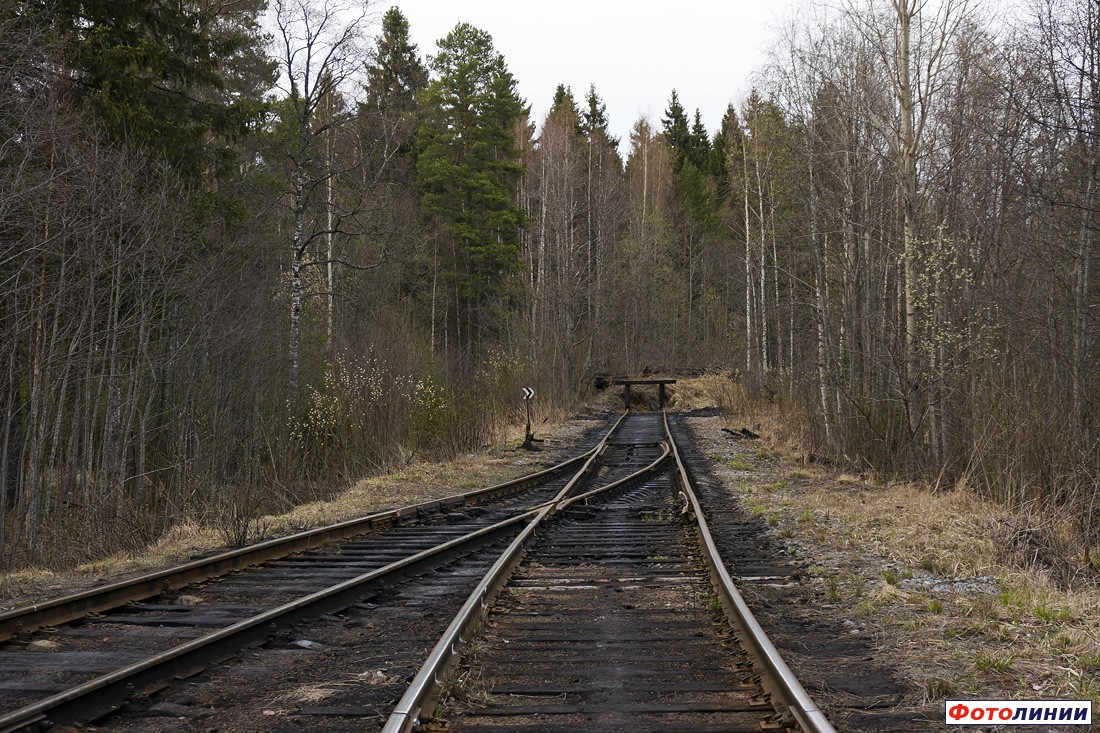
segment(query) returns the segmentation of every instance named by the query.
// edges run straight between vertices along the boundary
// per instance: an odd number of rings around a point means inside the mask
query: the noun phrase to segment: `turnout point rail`
[[[486,575],[453,620],[382,730],[386,733],[403,733],[417,729],[430,717],[465,646],[481,631],[477,657],[486,663],[467,675],[480,679],[489,701],[448,720],[456,731],[652,731],[692,730],[737,731],[776,729],[832,733],[832,727],[784,663],[737,592],[714,543],[669,426],[667,414],[634,415],[616,437],[622,462],[640,461],[631,473],[602,487],[571,497],[564,494],[534,517]],[[708,619],[703,606],[713,615],[721,609],[729,623],[724,634]]]
[[[596,730],[641,732],[779,730],[830,733],[834,730],[767,639],[737,591],[713,540],[666,413],[623,414],[594,448],[563,464],[500,486],[370,517],[277,541],[296,554],[273,561],[258,558],[281,552],[267,542],[109,588],[103,596],[72,597],[24,611],[22,622],[5,613],[10,643],[0,646],[0,733],[45,730],[55,723],[94,721],[132,699],[132,715],[142,715],[141,695],[226,659],[223,670],[262,654],[277,655],[290,624],[339,623],[378,616],[377,629],[362,643],[385,649],[391,668],[408,670],[384,684],[349,688],[345,702],[298,715],[330,716],[299,721],[307,729],[419,731],[441,711],[453,730],[470,733]],[[72,679],[63,670],[30,681],[46,694],[5,712],[5,691],[18,688],[6,670],[30,664],[30,658],[73,660],[85,671]],[[97,606],[114,609],[49,633],[64,646],[59,654],[31,654],[17,650],[35,627]],[[457,670],[476,664],[483,686],[476,705],[449,709],[446,700]],[[203,561],[220,577],[202,586],[186,585]],[[197,605],[174,599],[173,587],[204,596]],[[204,704],[217,709],[220,691],[207,683]],[[141,640],[148,647],[128,655],[128,640]],[[478,654],[462,658],[474,638]],[[252,570],[232,571],[236,564],[256,564]],[[91,640],[106,633],[106,650]],[[342,532],[356,537],[335,545]],[[239,704],[223,696],[226,711]]]

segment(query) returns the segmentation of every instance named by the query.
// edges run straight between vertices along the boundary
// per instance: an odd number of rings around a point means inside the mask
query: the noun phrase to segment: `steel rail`
[[[696,520],[696,528],[705,560],[710,570],[713,582],[729,618],[733,621],[743,645],[753,658],[759,668],[767,672],[761,681],[767,691],[780,701],[805,733],[835,733],[835,730],[795,676],[754,616],[733,582],[709,529],[700,503],[669,426],[667,412],[662,411],[665,430],[674,458],[680,487],[689,501]]]
[[[496,540],[514,525],[545,509],[562,495],[559,491],[558,497],[525,510],[514,516],[402,559],[383,567],[288,603],[181,645],[155,656],[87,682],[79,686],[11,712],[0,717],[0,733],[38,730],[39,726],[87,717],[89,709],[109,709],[110,704],[144,686],[168,677],[201,669],[213,659],[227,656],[252,643],[262,642],[274,629],[316,614],[345,607],[392,579],[408,576],[440,564],[447,557],[458,556]],[[607,441],[623,421],[621,416],[598,446],[576,457],[539,472],[492,487],[380,514],[405,516],[428,507],[472,503],[491,493],[520,489],[524,483],[543,479],[583,460],[584,464],[567,484],[566,490],[576,485],[606,447]],[[314,530],[302,535],[317,534]]]
[[[490,606],[520,563],[536,531],[546,518],[564,508],[635,481],[656,471],[672,455],[668,444],[664,444],[664,450],[658,458],[645,467],[619,480],[573,497],[568,497],[569,487],[564,488],[555,501],[540,511],[501,555],[479,583],[448,627],[409,686],[382,729],[382,733],[407,733],[420,724],[421,713],[434,703],[447,675],[478,623],[482,621]]]
[[[132,602],[143,601],[161,594],[168,589],[179,588],[203,580],[359,535],[378,528],[397,525],[405,519],[507,497],[559,474],[581,461],[587,462],[599,450],[599,445],[579,455],[545,469],[488,487],[439,499],[385,511],[227,551],[170,568],[145,574],[134,578],[6,612],[0,614],[0,643],[17,635],[75,620],[94,612],[102,612]]]
[[[282,605],[208,634],[40,701],[0,716],[0,733],[25,730],[35,721],[45,719],[47,712],[53,722],[69,722],[107,700],[115,700],[134,690],[174,675],[185,674],[202,668],[215,658],[238,651],[253,642],[265,640],[275,628],[284,627],[310,616],[343,608],[361,599],[386,583],[437,565],[441,558],[461,554],[491,542],[510,527],[545,509],[547,502],[538,507],[407,557],[377,569]]]
[[[587,473],[604,450],[610,437],[624,420],[623,414],[596,448],[538,474],[542,475],[584,459],[584,464],[554,499],[541,503],[514,516],[285,604],[180,645],[149,658],[93,679],[73,688],[0,716],[0,733],[44,730],[52,724],[88,719],[90,709],[101,715],[119,700],[148,685],[200,670],[214,660],[228,656],[247,646],[264,641],[273,630],[318,614],[345,608],[390,581],[411,575],[437,566],[447,558],[462,555],[495,541],[515,525],[552,509]]]

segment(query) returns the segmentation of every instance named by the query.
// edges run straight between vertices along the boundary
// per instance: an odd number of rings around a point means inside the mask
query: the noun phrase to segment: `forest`
[[[1016,17],[967,0],[854,0],[809,7],[773,39],[769,62],[712,131],[673,89],[661,119],[637,119],[627,140],[614,140],[599,89],[558,86],[546,118],[536,120],[488,32],[461,22],[428,59],[412,42],[401,10],[339,0],[0,0],[0,568],[73,563],[142,547],[180,521],[233,522],[323,495],[363,475],[423,457],[444,459],[482,446],[518,415],[520,387],[533,385],[544,404],[571,404],[591,391],[594,375],[705,369],[724,376],[726,408],[774,411],[809,454],[837,463],[1072,516],[1082,547],[1100,550],[1100,282],[1100,0],[1028,0]],[[733,85],[716,69],[698,69],[716,86]]]

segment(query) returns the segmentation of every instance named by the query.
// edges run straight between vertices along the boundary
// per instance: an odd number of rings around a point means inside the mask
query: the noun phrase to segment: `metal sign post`
[[[534,443],[543,441],[534,437],[532,429],[531,401],[534,395],[534,390],[528,387],[522,388],[523,398],[526,410],[527,423],[526,424],[525,439],[522,447],[531,450],[536,450]]]

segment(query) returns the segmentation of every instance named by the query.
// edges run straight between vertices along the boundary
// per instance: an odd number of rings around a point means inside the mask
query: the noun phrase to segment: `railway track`
[[[612,440],[623,454],[653,453],[660,444],[665,452],[641,480],[610,485],[558,503],[556,522],[534,535],[549,513],[539,515],[500,558],[453,621],[382,730],[387,733],[417,730],[432,714],[450,672],[464,683],[449,693],[461,703],[443,714],[449,729],[471,733],[515,733],[589,730],[634,732],[795,730],[828,733],[834,730],[786,666],[740,597],[716,548],[664,413],[638,415]],[[468,660],[458,664],[464,646]]]
[[[518,532],[525,516],[561,493],[564,488],[584,485],[606,470],[602,454],[610,423],[588,440],[596,444],[576,457],[542,471],[486,489],[374,515],[224,553],[130,580],[0,615],[0,732],[45,730],[56,723],[84,722],[110,711],[137,692],[195,672],[248,647],[268,641],[277,629],[371,600],[384,589],[458,562]]]
[[[747,654],[721,632],[721,615],[697,554],[682,526],[669,520],[679,515],[665,475],[605,503],[598,513],[570,512],[552,527],[511,579],[489,615],[490,632],[479,642],[475,666],[466,674],[489,694],[487,705],[477,705],[455,720],[455,727],[462,731],[679,730],[688,722],[693,730],[759,730],[762,719],[779,727],[780,721],[758,686]]]
[[[55,723],[97,720],[96,728],[122,732],[161,729],[149,716],[173,718],[172,731],[208,731],[213,717],[221,730],[407,731],[442,726],[465,731],[513,731],[832,730],[758,628],[730,580],[715,547],[663,414],[627,414],[587,452],[536,477],[444,501],[429,517],[425,506],[367,524],[368,535],[316,549],[319,537],[305,538],[315,549],[197,585],[157,579],[175,589],[150,600],[132,601],[37,636],[59,645],[50,654],[19,650],[31,637],[24,631],[0,650],[0,732],[43,730]]]

